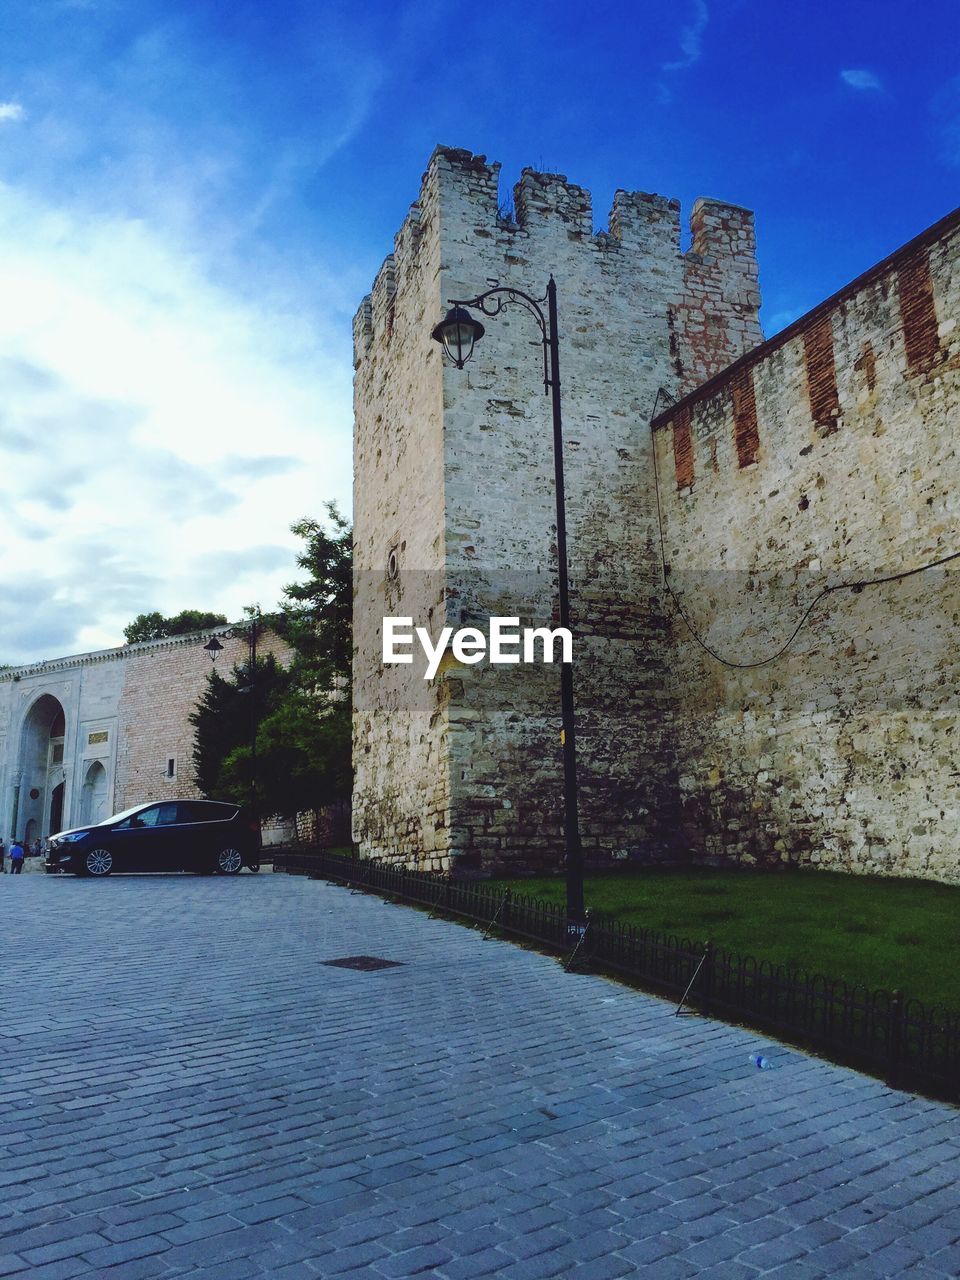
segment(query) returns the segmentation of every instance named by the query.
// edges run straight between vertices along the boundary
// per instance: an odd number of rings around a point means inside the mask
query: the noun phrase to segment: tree
[[[254,790],[260,811],[291,817],[306,810],[323,808],[349,796],[352,783],[350,759],[351,731],[349,711],[345,711],[343,701],[327,702],[292,686],[281,697],[274,712],[266,717],[259,727],[255,768],[249,744],[237,749],[225,759],[222,777],[232,795],[249,794]]]
[[[341,515],[336,504],[331,502],[325,505],[332,531],[313,519],[302,519],[291,526],[293,532],[306,541],[306,547],[297,558],[297,564],[307,575],[304,581],[286,585],[281,609],[284,631],[295,651],[302,683],[306,685],[312,679],[320,689],[332,689],[341,681],[349,684],[352,654],[352,528]]]
[[[277,614],[261,619],[287,639],[293,650],[293,661],[286,671],[270,657],[259,661],[251,674],[248,663],[235,667],[229,680],[212,672],[207,689],[191,719],[196,731],[194,756],[199,785],[206,796],[256,802],[259,812],[292,816],[301,811],[322,808],[349,797],[352,783],[350,756],[351,723],[350,670],[352,647],[352,531],[333,503],[327,505],[328,527],[313,519],[299,520],[291,529],[306,543],[296,562],[305,573],[303,580],[284,587],[284,599]],[[256,759],[251,748],[254,717],[257,725]]]
[[[194,610],[184,610],[175,616],[165,617],[158,612],[140,614],[124,629],[125,643],[132,644],[168,638],[210,628],[227,623],[227,618],[223,614]]]
[[[290,673],[281,666],[271,653],[264,658],[258,658],[253,669],[248,661],[233,668],[229,678],[222,677],[215,668],[211,671],[205,691],[189,719],[195,730],[194,761],[198,785],[203,794],[209,798],[233,800],[239,803],[256,801],[264,812],[279,811],[263,807],[259,785],[254,795],[251,745],[255,729],[275,711],[290,680]]]

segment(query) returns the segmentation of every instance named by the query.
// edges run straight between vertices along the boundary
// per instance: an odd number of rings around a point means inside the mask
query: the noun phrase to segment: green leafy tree
[[[178,636],[210,628],[227,623],[227,618],[223,614],[194,610],[184,610],[177,615],[165,617],[158,612],[139,614],[124,630],[125,643],[132,644]]]
[[[231,752],[224,763],[222,776],[232,795],[249,794],[252,789],[252,773],[255,778],[255,792],[260,811],[291,816],[305,810],[322,808],[348,796],[351,788],[350,745],[351,728],[349,714],[344,714],[343,703],[325,703],[314,695],[306,696],[292,687],[281,698],[275,711],[264,719],[259,730],[255,763],[248,745]]]
[[[352,529],[334,503],[327,503],[326,508],[330,529],[314,519],[302,519],[290,527],[307,544],[297,559],[298,567],[305,572],[305,579],[284,586],[284,599],[280,609],[284,632],[294,649],[301,684],[307,685],[312,681],[320,689],[329,690],[350,679],[352,650]]]
[[[254,775],[252,745],[254,730],[275,712],[290,682],[290,673],[281,666],[271,653],[251,665],[249,661],[235,666],[227,679],[214,669],[208,678],[207,687],[189,719],[195,728],[194,761],[198,785],[207,798],[228,799],[241,803],[265,800],[260,787],[254,793]]]
[[[350,669],[352,646],[352,531],[334,504],[327,504],[328,524],[311,519],[299,520],[291,529],[305,542],[296,564],[305,573],[301,580],[286,587],[279,611],[260,620],[288,640],[295,656],[286,671],[271,658],[256,661],[251,688],[249,664],[235,668],[229,680],[214,673],[192,719],[196,732],[194,756],[199,784],[205,795],[245,801],[254,797],[260,812],[290,816],[301,811],[323,807],[348,798],[352,787]],[[256,756],[252,750],[253,715],[257,722]]]

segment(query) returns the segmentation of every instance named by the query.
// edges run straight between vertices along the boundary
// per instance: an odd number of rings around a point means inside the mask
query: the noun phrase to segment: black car
[[[178,800],[141,804],[95,824],[58,833],[48,840],[45,867],[47,873],[72,872],[78,875],[104,876],[113,871],[190,871],[234,875],[246,864],[253,871],[259,870],[260,839],[259,826],[246,809],[233,803],[198,800]]]

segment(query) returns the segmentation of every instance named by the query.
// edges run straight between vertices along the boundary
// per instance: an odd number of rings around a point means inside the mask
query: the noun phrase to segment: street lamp
[[[567,558],[556,283],[551,274],[544,298],[536,299],[518,289],[493,283],[492,287],[472,299],[450,299],[450,309],[431,334],[459,370],[471,359],[476,344],[484,335],[484,327],[469,311],[473,307],[489,318],[497,315],[511,304],[520,306],[535,318],[542,336],[545,394],[551,394],[552,406],[557,532],[559,615],[560,626],[570,630],[569,588]],[[586,919],[583,882],[583,857],[579,829],[573,681],[572,664],[561,662],[561,738],[564,772],[564,823],[566,866],[566,904],[568,931],[582,932]]]
[[[217,658],[222,651],[224,647],[215,635],[203,647],[208,653],[211,661],[215,663]]]

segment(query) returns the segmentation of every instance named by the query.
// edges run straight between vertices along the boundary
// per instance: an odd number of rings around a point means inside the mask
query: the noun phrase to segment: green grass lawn
[[[960,1010],[960,888],[928,882],[809,872],[770,874],[702,869],[689,871],[644,871],[587,877],[585,888],[587,906],[632,924],[701,941],[709,938],[718,947],[871,987],[900,988],[906,996]],[[517,893],[560,903],[565,897],[562,877],[494,881],[512,886]]]

